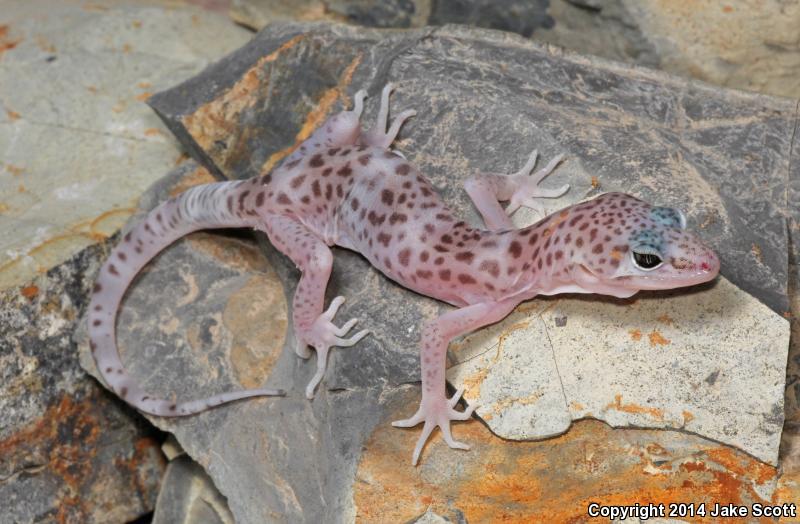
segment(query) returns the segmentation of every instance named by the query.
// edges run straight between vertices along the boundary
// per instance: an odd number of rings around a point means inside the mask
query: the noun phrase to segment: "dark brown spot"
[[[402,266],[407,267],[409,263],[410,259],[411,252],[409,248],[405,248],[398,253],[398,260]]]
[[[409,164],[405,163],[400,163],[402,164],[397,165],[395,169],[395,172],[397,175],[404,176],[409,174],[411,168]]]
[[[117,276],[119,275],[118,271],[114,265],[115,264],[109,264],[108,269],[109,273],[113,275]]]
[[[451,235],[447,234],[443,234],[441,238],[441,242],[445,244],[451,244],[453,243],[453,239]]]
[[[406,215],[402,213],[396,213],[396,212],[391,215],[390,214],[389,221],[390,225],[394,225],[399,222],[400,223],[405,223],[407,220],[407,215]]]
[[[441,269],[438,274],[440,279],[444,281],[449,281],[451,276],[451,271],[447,269]]]
[[[601,254],[603,251],[603,244],[601,243],[599,243],[595,245],[592,250],[592,253],[597,254]]]
[[[426,251],[422,251],[419,256],[421,262],[426,262],[429,258],[430,254]]]
[[[474,258],[474,253],[468,251],[464,251],[456,254],[455,257],[456,260],[463,262],[467,264],[471,264]]]
[[[510,243],[509,248],[509,252],[512,256],[514,258],[519,258],[521,255],[522,251],[522,247],[520,243],[515,240]]]
[[[301,197],[301,202],[305,204],[309,204],[311,200],[310,196],[309,195],[305,195]]]
[[[564,255],[563,251],[559,250],[555,252],[555,256],[554,254],[556,260],[560,260],[563,256]]]
[[[343,166],[339,169],[336,172],[338,176],[345,177],[350,176],[352,173],[352,168],[350,167],[350,163],[348,162]]]
[[[486,260],[481,263],[478,269],[481,271],[487,272],[493,277],[498,277],[499,273],[499,266],[497,262],[493,260]]]
[[[476,283],[476,280],[471,276],[467,274],[459,274],[458,277],[458,281],[462,283],[463,284],[472,284]]]
[[[328,155],[331,156],[335,156],[340,150],[340,148],[336,147],[338,148],[332,148],[327,151]]]
[[[126,242],[130,242],[131,240],[132,234],[133,233],[129,232],[124,236],[124,241]]]
[[[256,196],[255,202],[256,206],[257,207],[261,207],[263,204],[265,199],[265,195],[264,191],[260,191]]]
[[[417,270],[416,271],[416,276],[417,276],[423,279],[430,279],[433,275],[432,271],[419,269]]]
[[[332,184],[328,183],[327,185],[326,183],[325,194],[325,200],[331,200],[333,193],[333,188]]]
[[[574,227],[583,217],[583,214],[578,214],[574,216],[574,217],[570,219],[569,224],[570,227]]]
[[[434,264],[437,265],[442,265],[444,262],[444,257],[439,256],[434,260]]]
[[[309,161],[309,166],[315,168],[316,168],[320,167],[324,165],[324,160],[322,154],[318,153],[314,155],[313,155]]]
[[[290,187],[293,189],[296,189],[300,187],[304,181],[306,177],[306,175],[305,174],[301,174],[293,179],[290,183]]]
[[[120,390],[120,395],[123,399],[124,398],[127,396],[128,392],[128,388],[126,387],[122,387]]]
[[[277,201],[279,204],[286,205],[291,205],[292,201],[285,193],[281,192],[280,192],[278,196]]]
[[[363,155],[358,157],[357,161],[363,166],[367,166],[370,160],[372,155],[370,154],[365,154]]]
[[[380,232],[377,237],[377,241],[382,244],[386,247],[388,247],[390,242],[391,242],[392,236],[392,235],[382,232]]]
[[[331,174],[332,170],[332,168],[331,167],[327,167],[321,172],[321,176],[323,177],[327,177]]]
[[[583,238],[582,237],[578,237],[575,242],[575,245],[580,248],[581,247],[583,246],[584,242]]]
[[[359,202],[357,198],[353,198],[350,203],[351,208],[353,211],[357,211],[359,207]]]
[[[391,190],[385,189],[381,191],[381,200],[384,204],[388,206],[392,206],[394,202],[394,194]]]
[[[548,253],[546,257],[546,264],[548,267],[551,266],[552,262],[552,254],[550,253]]]
[[[99,319],[95,319],[92,324],[94,325],[92,326],[100,326],[102,323],[103,322]]]
[[[127,256],[124,252],[120,251],[119,251],[117,256],[118,256],[119,259],[124,262],[127,258]]]
[[[311,186],[314,197],[319,198],[321,197],[322,193],[320,184],[318,180],[314,180]]]

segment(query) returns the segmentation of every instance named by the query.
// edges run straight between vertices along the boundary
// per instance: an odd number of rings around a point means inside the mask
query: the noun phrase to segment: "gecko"
[[[307,360],[316,351],[316,372],[304,391],[310,400],[325,373],[330,348],[353,346],[369,333],[364,329],[349,337],[357,318],[338,326],[333,321],[345,298],[337,295],[325,309],[325,294],[333,263],[332,245],[358,252],[382,274],[405,287],[455,307],[423,325],[420,342],[421,402],[412,417],[391,423],[399,428],[424,424],[411,456],[415,466],[426,442],[437,427],[450,448],[470,449],[452,437],[450,422],[470,419],[476,406],[457,409],[463,388],[447,398],[445,374],[447,350],[450,340],[504,319],[521,303],[541,294],[594,293],[627,299],[641,290],[660,290],[700,284],[715,279],[720,267],[718,256],[687,228],[685,215],[678,209],[651,205],[625,193],[605,193],[552,214],[528,227],[516,228],[509,217],[522,206],[543,211],[539,198],[560,198],[570,186],[548,189],[539,186],[564,158],[561,154],[534,173],[538,154],[534,151],[520,170],[513,174],[477,173],[466,181],[465,188],[486,226],[478,229],[455,217],[430,182],[392,146],[404,122],[417,113],[403,110],[389,125],[389,101],[392,83],[383,88],[374,126],[362,131],[360,120],[367,92],[357,91],[352,109],[332,115],[273,170],[252,178],[199,185],[159,205],[122,237],[100,270],[93,289],[88,315],[90,350],[102,379],[119,397],[141,412],[162,417],[188,416],[222,404],[249,397],[285,395],[280,389],[253,389],[223,393],[203,399],[177,402],[149,395],[124,368],[116,344],[116,317],[122,298],[135,276],[155,255],[179,238],[202,229],[245,227],[264,232],[273,246],[294,263],[301,273],[292,301],[292,328],[297,356]]]

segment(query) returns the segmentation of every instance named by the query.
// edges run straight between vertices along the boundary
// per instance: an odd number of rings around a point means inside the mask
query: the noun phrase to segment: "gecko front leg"
[[[530,175],[536,164],[538,152],[534,150],[523,168],[513,174],[482,173],[467,180],[464,186],[468,194],[490,230],[515,229],[514,225],[509,218],[519,207],[525,206],[533,209],[543,215],[544,210],[539,202],[534,198],[556,198],[564,194],[569,188],[568,183],[556,189],[546,189],[538,187],[542,180],[553,171],[562,160],[564,155],[558,155],[553,159],[542,169]],[[510,201],[505,210],[499,205],[503,201]]]
[[[348,338],[343,338],[351,329],[358,319],[351,319],[340,328],[331,321],[344,301],[344,297],[336,297],[327,310],[323,312],[324,296],[332,268],[333,256],[328,246],[295,218],[279,215],[266,218],[265,228],[270,240],[275,247],[291,259],[301,271],[302,275],[295,292],[292,309],[297,355],[303,358],[309,358],[308,346],[314,347],[317,354],[317,371],[308,384],[305,391],[307,399],[313,398],[315,389],[322,379],[326,369],[328,353],[332,346],[348,347],[355,344],[368,334],[368,330],[363,330]]]
[[[470,406],[463,413],[454,409],[462,393],[461,389],[449,399],[445,395],[445,365],[446,353],[450,340],[484,326],[497,322],[509,314],[520,301],[512,297],[503,301],[477,303],[445,314],[427,324],[422,332],[421,349],[422,399],[418,410],[412,417],[391,423],[396,427],[412,427],[424,421],[422,432],[416,444],[412,458],[412,466],[417,464],[424,445],[435,428],[440,426],[445,441],[452,449],[470,449],[467,445],[453,439],[450,428],[450,420],[468,420],[476,406]]]

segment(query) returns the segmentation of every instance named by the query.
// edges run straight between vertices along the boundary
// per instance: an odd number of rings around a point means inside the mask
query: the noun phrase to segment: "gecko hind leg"
[[[377,118],[374,126],[362,134],[361,141],[363,144],[388,149],[394,141],[403,123],[409,118],[416,115],[416,111],[412,109],[404,111],[395,118],[387,131],[389,108],[389,101],[390,95],[395,86],[391,83],[387,83],[382,90],[381,98],[381,102]]]
[[[313,347],[317,354],[316,372],[305,389],[306,398],[312,399],[317,386],[321,381],[325,372],[330,348],[334,346],[345,347],[352,346],[368,334],[368,330],[363,330],[348,338],[344,338],[358,320],[353,318],[340,327],[333,324],[333,318],[344,301],[344,297],[336,297],[331,303],[327,310],[323,311],[325,290],[332,270],[333,256],[329,247],[302,223],[290,216],[271,216],[264,219],[264,227],[273,246],[290,258],[301,271],[302,275],[295,291],[292,307],[292,317],[296,344],[295,351],[300,358],[310,358],[309,346]]]

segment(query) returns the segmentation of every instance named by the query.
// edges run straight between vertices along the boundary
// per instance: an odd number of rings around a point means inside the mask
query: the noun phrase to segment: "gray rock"
[[[85,250],[25,285],[0,292],[0,497],[2,501],[1,523],[56,521],[71,522],[123,522],[133,520],[153,509],[165,463],[158,446],[160,435],[135,412],[127,408],[84,373],[78,364],[77,347],[72,336],[88,303],[93,278],[108,250],[110,241]]]
[[[186,455],[182,455],[169,463],[164,477],[154,513],[152,523],[157,524],[201,523],[206,524],[233,524],[234,520],[225,499],[216,488],[206,472]]]
[[[548,212],[601,191],[622,189],[659,204],[683,206],[691,223],[720,253],[726,278],[780,312],[786,311],[786,230],[782,212],[787,209],[785,179],[795,107],[786,101],[726,91],[660,74],[547,50],[518,37],[451,26],[401,34],[337,26],[290,24],[272,26],[239,51],[197,76],[149,101],[186,148],[210,171],[229,178],[245,178],[273,166],[328,114],[341,108],[358,88],[367,87],[374,96],[388,80],[399,82],[393,108],[415,107],[420,113],[402,132],[399,149],[424,171],[459,214],[479,223],[459,183],[476,170],[511,171],[519,167],[535,145],[547,158],[565,150],[570,158],[556,176],[573,184],[568,197],[549,203]],[[174,433],[189,455],[205,468],[227,499],[237,521],[351,522],[359,513],[354,478],[370,450],[373,465],[385,463],[386,440],[374,440],[397,410],[400,399],[410,412],[419,394],[401,383],[418,381],[417,344],[422,322],[437,315],[441,306],[389,283],[357,255],[339,250],[328,294],[349,297],[340,318],[359,316],[373,334],[354,347],[335,351],[326,380],[313,403],[303,399],[302,390],[314,367],[283,348],[285,317],[258,325],[251,339],[264,341],[243,353],[234,351],[237,332],[246,326],[225,323],[244,314],[228,315],[235,303],[255,303],[251,318],[268,318],[286,306],[279,302],[257,304],[257,298],[280,296],[274,289],[282,282],[289,297],[298,275],[285,258],[264,246],[275,274],[243,240],[207,234],[187,238],[161,254],[131,289],[119,321],[119,339],[128,369],[154,394],[193,398],[241,386],[268,385],[288,389],[288,398],[252,400],[185,419],[151,419],[157,426]],[[451,453],[440,449],[422,471],[443,474],[462,472]],[[394,438],[409,455],[417,432],[393,431]],[[609,300],[587,299],[591,307],[608,316],[619,304]],[[174,180],[151,193],[147,206],[164,199]],[[221,245],[236,249],[242,262],[222,255]],[[169,285],[176,289],[177,305],[162,298]],[[578,325],[568,312],[557,314],[567,318],[566,331]],[[485,459],[474,450],[463,459],[471,463]],[[517,223],[530,223],[535,216],[520,212]],[[373,96],[365,113],[372,116],[377,104]],[[780,414],[769,412],[772,427]]]
[[[496,434],[504,438],[522,440],[549,437],[565,432],[573,420],[594,417],[616,427],[669,428],[687,431],[736,447],[765,462],[777,466],[784,412],[783,401],[789,333],[788,321],[722,278],[713,286],[701,292],[645,293],[631,303],[599,304],[584,298],[543,299],[536,307],[526,306],[497,325],[480,331],[453,345],[454,361],[461,362],[448,370],[448,379],[457,387],[467,387],[466,399],[479,404],[478,414]],[[558,329],[555,319],[568,317],[568,325]]]
[[[0,62],[0,213],[0,289],[17,286],[71,257],[74,253],[116,232],[133,212],[140,193],[163,174],[164,166],[173,166],[183,154],[143,101],[151,94],[199,72],[206,64],[245,43],[251,34],[222,15],[189,6],[129,5],[135,2],[79,3],[32,0],[23,2],[3,1],[1,8]]]

